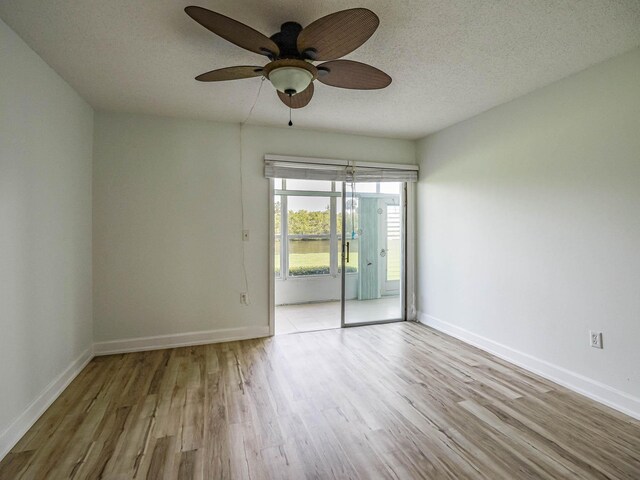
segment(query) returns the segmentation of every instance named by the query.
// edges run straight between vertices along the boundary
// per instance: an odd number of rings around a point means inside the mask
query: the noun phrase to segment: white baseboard
[[[0,459],[1,461],[47,409],[58,397],[77,375],[78,375],[94,356],[92,348],[89,348],[70,364],[62,373],[52,380],[15,421],[0,434]]]
[[[246,327],[147,337],[95,343],[92,348],[86,350],[75,360],[58,376],[53,380],[9,427],[0,433],[0,462],[47,409],[89,362],[96,355],[103,355],[160,349],[167,348],[249,339],[269,336],[269,326]]]
[[[640,399],[607,385],[582,375],[494,341],[476,334],[468,330],[420,312],[418,316],[419,322],[456,338],[521,367],[554,382],[630,416],[640,420]]]
[[[100,342],[94,344],[94,351],[95,355],[105,355],[179,347],[249,339],[264,337],[270,335],[269,326],[259,326],[222,329],[155,336]]]

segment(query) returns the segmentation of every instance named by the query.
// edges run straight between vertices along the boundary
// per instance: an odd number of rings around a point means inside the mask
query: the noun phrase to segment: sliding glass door
[[[339,237],[342,243],[342,325],[347,326],[404,320],[404,274],[405,259],[404,245],[405,231],[404,220],[405,190],[403,182],[354,182],[343,184],[343,195],[342,200],[344,216]]]
[[[405,294],[406,183],[402,181],[383,181],[378,174],[373,181],[350,181],[351,177],[346,174],[335,180],[325,180],[272,177],[272,215],[273,315],[274,333],[281,334],[404,320],[406,319]]]

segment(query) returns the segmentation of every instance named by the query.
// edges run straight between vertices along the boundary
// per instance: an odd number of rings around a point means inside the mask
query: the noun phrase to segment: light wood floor
[[[275,338],[95,358],[0,464],[0,478],[5,479],[253,478],[428,478],[433,479],[608,478],[640,479],[640,423],[457,341],[417,324],[402,323],[281,336]]]

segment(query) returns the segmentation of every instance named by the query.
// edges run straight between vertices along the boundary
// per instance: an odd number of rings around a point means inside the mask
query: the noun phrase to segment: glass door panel
[[[344,207],[343,259],[343,325],[351,325],[399,320],[403,320],[404,312],[402,289],[403,285],[404,260],[403,241],[404,235],[403,184],[398,182],[387,182],[383,183],[348,183],[344,185],[343,203]]]
[[[341,218],[342,192],[337,190],[334,182],[327,181],[287,180],[279,181],[275,186],[273,201],[274,246],[275,334],[295,333],[341,327],[342,310],[341,297],[340,253],[337,226],[337,216]],[[341,182],[337,188],[343,189]]]

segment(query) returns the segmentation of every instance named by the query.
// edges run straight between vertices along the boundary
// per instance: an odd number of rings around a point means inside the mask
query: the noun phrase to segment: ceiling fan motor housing
[[[280,51],[277,58],[302,58],[297,47],[297,39],[299,34],[303,28],[299,23],[290,21],[282,24],[281,27],[281,31],[276,33],[270,37],[276,44]]]

